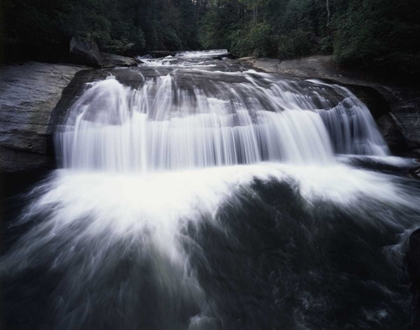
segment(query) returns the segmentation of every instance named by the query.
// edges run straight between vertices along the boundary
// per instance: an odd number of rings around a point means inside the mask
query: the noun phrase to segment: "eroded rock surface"
[[[48,156],[48,145],[52,133],[49,126],[51,113],[61,98],[63,89],[68,85],[77,72],[86,68],[82,66],[50,64],[32,62],[22,65],[15,65],[0,67],[0,171],[4,172],[28,170],[50,166],[52,158]]]

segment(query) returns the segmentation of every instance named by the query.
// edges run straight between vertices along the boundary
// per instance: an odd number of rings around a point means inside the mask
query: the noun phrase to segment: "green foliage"
[[[245,56],[251,54],[258,57],[263,57],[272,56],[276,54],[276,50],[273,46],[277,42],[272,38],[271,28],[267,22],[260,23],[250,23],[247,29],[239,29],[234,31],[229,35],[231,48],[231,51],[242,56]]]
[[[357,66],[361,68],[374,68],[378,70],[390,70],[395,73],[404,74],[420,73],[419,59],[420,53],[420,22],[413,19],[413,12],[420,15],[419,5],[399,3],[391,0],[365,0],[362,6],[350,5],[346,11],[334,18],[334,56],[338,64],[349,66]]]
[[[310,40],[312,39],[311,33],[303,31],[302,29],[298,29],[290,32],[290,33],[280,36],[278,44],[278,54],[279,58],[283,59],[287,59],[306,56],[311,55],[314,47],[314,42]]]
[[[16,48],[14,56],[23,53],[23,50],[48,49],[55,45],[67,52],[69,42],[72,36],[77,35],[97,42],[101,50],[116,53],[133,55],[142,53],[148,50],[180,50],[200,47],[197,34],[198,31],[194,3],[190,0],[45,0],[2,0],[5,20],[0,21],[0,37],[6,49]]]
[[[18,1],[8,0],[3,1],[3,19],[0,24],[5,44],[24,44],[35,45],[56,44],[60,42],[63,37],[63,32],[57,29],[58,19],[60,11],[64,11],[65,7],[62,3],[51,0],[22,0]],[[41,9],[45,6],[45,10]]]
[[[224,42],[223,37],[219,33],[220,31],[217,26],[219,22],[219,16],[216,9],[212,9],[207,13],[201,21],[199,39],[201,43],[205,49],[214,48],[218,48],[219,42]]]
[[[79,2],[69,3],[69,12],[65,13],[60,27],[68,36],[77,35],[104,43],[110,40],[111,25],[110,18],[108,14],[108,8],[106,3],[98,0],[86,0],[83,2]]]
[[[326,17],[324,1],[318,0],[270,0],[266,1],[258,0],[219,0],[201,21],[200,39],[205,48],[227,48],[239,56],[248,55],[290,58],[309,55],[319,50],[321,37],[317,33],[325,33],[326,27]],[[330,48],[324,39],[323,51],[327,52]]]
[[[325,37],[324,37],[320,40],[319,47],[319,53],[329,55],[327,54],[332,54],[334,49],[333,46],[333,41],[331,37],[329,36]]]
[[[402,74],[420,74],[419,58],[420,50],[420,2],[416,0],[276,0],[208,0],[209,7],[206,14],[200,21],[200,38],[202,45],[208,48],[227,48],[238,56],[252,55],[259,56],[271,56],[283,59],[319,54],[333,54],[337,63],[343,66],[354,66],[365,69]]]
[[[199,39],[201,43],[206,49],[215,48],[231,48],[230,42],[233,42],[233,36],[236,32],[234,31],[242,31],[240,16],[239,16],[235,6],[232,6],[228,1],[222,6],[212,7],[202,19]],[[242,38],[239,34],[237,38]]]
[[[3,18],[0,22],[0,40],[4,49],[16,49],[15,55],[25,53],[26,49],[45,49],[47,53],[57,47],[67,51],[70,38],[75,35],[95,40],[103,51],[134,55],[150,50],[170,50],[206,48],[226,48],[238,56],[250,55],[276,57],[283,59],[300,57],[315,54],[333,54],[338,64],[345,66],[352,66],[402,74],[420,74],[419,58],[420,50],[420,0],[187,0],[2,0]]]

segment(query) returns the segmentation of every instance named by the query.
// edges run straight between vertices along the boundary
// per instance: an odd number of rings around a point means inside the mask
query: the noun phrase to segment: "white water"
[[[230,54],[225,48],[220,50],[198,51],[193,51],[179,52],[174,56],[169,55],[163,58],[154,58],[150,55],[142,56],[137,57],[138,60],[142,62],[144,66],[174,66],[172,65],[187,67],[191,66],[198,67],[216,67],[217,65],[213,63],[209,63],[208,60],[214,57],[224,57]]]
[[[57,144],[65,168],[98,169],[120,172],[132,171],[144,173],[156,171],[258,163],[264,161],[275,161],[300,164],[309,163],[333,163],[335,153],[384,156],[388,150],[366,106],[344,87],[319,85],[311,82],[289,82],[272,75],[253,72],[235,73],[225,73],[194,70],[183,72],[175,71],[165,76],[146,79],[139,89],[127,88],[113,78],[95,83],[79,98],[69,111],[68,119],[56,136]],[[204,80],[193,80],[197,74],[204,76]]]
[[[236,203],[234,197],[240,190],[249,189],[254,180],[286,182],[294,185],[309,206],[318,201],[329,201],[360,214],[361,218],[368,209],[378,207],[375,203],[390,205],[417,210],[416,199],[391,177],[338,164],[329,166],[298,166],[270,163],[257,165],[237,166],[151,174],[142,176],[136,175],[109,174],[102,172],[76,172],[68,170],[60,170],[47,182],[31,193],[40,196],[27,210],[23,222],[37,215],[48,215],[43,223],[31,234],[35,236],[23,243],[25,247],[14,258],[14,263],[24,268],[31,259],[26,257],[34,252],[34,239],[43,231],[43,240],[37,240],[36,245],[41,246],[60,237],[65,237],[74,243],[90,245],[95,240],[107,240],[105,245],[98,244],[97,248],[104,249],[111,248],[117,242],[123,240],[129,244],[144,244],[144,233],[147,232],[152,244],[173,262],[180,265],[186,260],[179,244],[182,240],[182,232],[188,223],[198,225],[199,219],[209,219],[214,225],[224,227],[218,223],[218,212],[225,202]],[[407,226],[403,219],[391,218],[383,219],[396,227],[403,228]],[[63,252],[55,263],[68,262],[73,253],[71,249]],[[352,210],[352,206],[368,198],[369,204],[362,203],[359,210]],[[74,230],[79,226],[84,227],[83,231]],[[91,267],[92,273],[97,270]]]
[[[1,269],[9,274],[18,274],[37,267],[46,267],[52,271],[65,271],[55,292],[60,298],[56,304],[57,329],[82,329],[89,320],[90,313],[96,313],[104,301],[114,302],[121,313],[129,313],[128,306],[137,306],[138,302],[129,291],[135,281],[142,281],[142,272],[135,272],[125,288],[102,287],[108,280],[108,276],[121,259],[134,257],[135,261],[141,264],[142,260],[153,260],[149,266],[159,289],[153,294],[172,308],[183,298],[198,307],[198,313],[190,319],[189,329],[206,329],[205,322],[214,322],[214,317],[217,313],[198,282],[187,251],[193,249],[202,256],[202,262],[206,263],[206,251],[202,251],[186,234],[192,225],[198,231],[205,221],[235,241],[235,232],[225,232],[226,224],[220,221],[220,216],[227,204],[240,210],[243,202],[235,196],[245,191],[256,200],[260,198],[252,187],[255,180],[284,182],[293,187],[305,203],[302,207],[309,210],[317,208],[320,202],[332,203],[351,215],[355,223],[375,228],[390,227],[407,237],[420,212],[417,203],[418,191],[405,189],[403,184],[393,177],[353,168],[339,164],[324,166],[315,165],[301,166],[272,163],[231,166],[144,175],[66,170],[59,170],[45,183],[32,192],[34,202],[27,208],[20,224],[37,219],[43,219],[27,233],[3,261]],[[388,247],[387,258],[394,258],[396,264],[400,263],[403,256],[399,247]],[[331,226],[342,226],[338,222]],[[141,323],[141,318],[134,321]]]
[[[229,55],[229,54],[228,50],[224,49],[218,49],[218,50],[198,51],[192,51],[178,52],[175,57],[181,57],[193,59],[198,58],[205,58],[219,56],[225,56]]]

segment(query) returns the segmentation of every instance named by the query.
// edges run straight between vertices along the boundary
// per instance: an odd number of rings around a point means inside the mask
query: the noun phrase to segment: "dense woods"
[[[216,0],[210,7],[209,11],[201,22],[201,42],[207,48],[226,47],[240,56],[250,55],[276,57],[283,59],[299,57],[316,54],[333,54],[338,64],[345,66],[354,66],[379,70],[386,69],[402,74],[420,72],[420,2],[416,0],[397,1],[393,0]]]
[[[75,35],[95,40],[103,51],[132,55],[144,53],[151,50],[171,50],[209,48],[227,48],[234,54],[240,56],[254,55],[285,59],[317,54],[332,54],[339,65],[373,69],[402,74],[420,74],[420,2],[416,0],[184,0],[3,0],[0,39],[7,58],[53,58],[67,51],[70,38]]]
[[[139,54],[151,50],[172,50],[201,48],[198,43],[195,12],[195,4],[190,0],[3,0],[3,18],[1,22],[1,37],[8,58],[13,57],[24,57],[29,53],[31,57],[52,58],[66,54],[71,37],[77,35],[83,38],[96,40],[101,50],[121,54]]]

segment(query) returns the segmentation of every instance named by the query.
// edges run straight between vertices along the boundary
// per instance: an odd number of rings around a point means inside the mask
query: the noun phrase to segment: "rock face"
[[[133,58],[107,53],[101,53],[103,61],[103,67],[107,68],[112,67],[126,67],[135,66],[139,64],[140,63]]]
[[[415,230],[410,236],[409,243],[409,250],[406,257],[407,270],[410,276],[412,283],[412,289],[418,294],[420,294],[420,229]]]
[[[413,167],[415,168],[411,168],[408,170],[408,174],[409,176],[418,180],[420,180],[420,167]],[[420,277],[419,280],[420,282]]]
[[[402,150],[409,151],[409,146],[407,145],[407,141],[398,126],[392,114],[388,113],[377,120],[377,124],[379,129],[381,133],[388,145],[391,151],[397,153]]]
[[[412,87],[388,86],[376,87],[388,102],[390,106],[389,116],[394,124],[391,128],[388,124],[384,125],[385,120],[381,118],[377,123],[381,133],[385,136],[386,140],[391,147],[391,150],[400,155],[418,158],[420,157],[420,88]],[[394,151],[391,146],[398,146]],[[397,144],[394,142],[399,141]]]
[[[74,36],[70,42],[70,54],[72,59],[75,63],[97,67],[101,67],[103,65],[103,61],[99,49],[97,45],[94,41],[89,40],[85,40],[78,36]]]
[[[420,149],[420,109],[411,109],[413,110],[406,109],[408,110],[398,112],[393,114],[394,119],[396,122],[402,133],[406,138],[411,147],[416,149]]]
[[[50,128],[50,117],[53,110],[61,98],[63,89],[68,85],[77,72],[86,67],[38,63],[33,62],[22,65],[0,67],[0,172],[7,172],[27,170],[50,166],[52,161],[48,150],[52,132]]]

